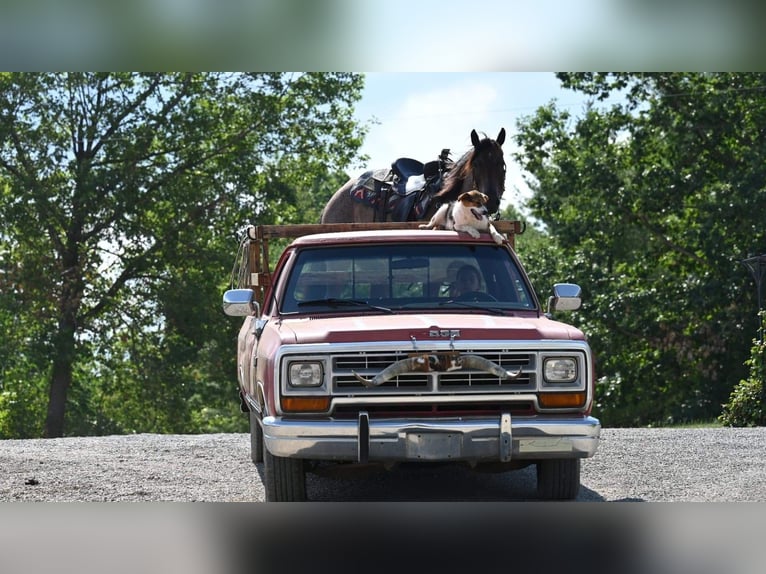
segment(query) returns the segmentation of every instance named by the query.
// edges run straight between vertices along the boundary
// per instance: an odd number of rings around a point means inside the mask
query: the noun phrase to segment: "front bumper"
[[[601,426],[599,421],[592,417],[546,418],[536,417],[517,417],[512,419],[509,413],[494,417],[462,417],[426,419],[372,419],[363,411],[356,420],[321,419],[312,420],[267,416],[262,422],[265,446],[274,456],[320,460],[359,461],[497,461],[506,462],[516,459],[584,458],[593,456],[597,449]]]

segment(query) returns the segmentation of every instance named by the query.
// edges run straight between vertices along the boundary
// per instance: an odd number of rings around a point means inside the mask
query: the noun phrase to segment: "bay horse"
[[[475,129],[470,132],[472,148],[452,165],[443,177],[443,184],[426,202],[427,206],[418,217],[411,213],[405,218],[398,218],[389,212],[385,214],[385,221],[424,220],[428,221],[441,204],[456,200],[463,192],[477,189],[488,196],[489,200],[487,206],[489,213],[493,214],[498,211],[505,188],[506,167],[502,147],[505,140],[505,128],[501,129],[495,140],[486,137],[480,138]],[[321,215],[321,223],[358,223],[382,221],[378,210],[371,205],[352,196],[359,178],[352,178],[335,192],[324,208]]]

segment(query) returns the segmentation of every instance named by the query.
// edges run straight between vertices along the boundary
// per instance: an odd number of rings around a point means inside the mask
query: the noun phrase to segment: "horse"
[[[423,190],[423,201],[417,203],[422,209],[406,209],[407,213],[394,213],[387,208],[391,198],[375,195],[372,200],[385,205],[382,218],[380,209],[369,203],[371,191],[363,187],[362,177],[352,178],[334,193],[322,211],[320,223],[360,223],[378,221],[410,221],[429,220],[442,204],[456,200],[462,193],[476,189],[487,195],[488,199],[487,207],[490,214],[494,214],[498,211],[505,188],[506,167],[502,147],[506,137],[505,129],[501,128],[497,138],[493,140],[485,135],[481,139],[475,129],[470,133],[472,148],[455,162],[448,164],[437,191],[429,194],[427,185]],[[370,174],[387,173],[384,169],[374,172],[366,172],[367,180],[373,179]],[[377,187],[374,193],[380,194],[381,182],[377,181]],[[389,178],[392,170],[387,170]],[[364,196],[368,201],[361,201]]]

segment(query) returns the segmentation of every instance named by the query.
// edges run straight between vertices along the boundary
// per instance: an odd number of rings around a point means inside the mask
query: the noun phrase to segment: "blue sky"
[[[516,122],[521,116],[532,115],[537,108],[555,99],[559,108],[566,108],[575,113],[581,110],[586,100],[585,95],[562,89],[553,72],[515,72],[459,73],[366,73],[366,85],[363,96],[356,109],[358,119],[364,122],[374,119],[361,152],[370,156],[369,168],[387,167],[397,157],[410,157],[423,161],[435,160],[442,148],[450,148],[455,159],[470,148],[470,133],[473,128],[494,138],[504,126],[507,134],[504,146],[508,171],[503,208],[510,202],[519,203],[529,194],[519,169],[510,156],[514,148],[512,135],[516,132]]]

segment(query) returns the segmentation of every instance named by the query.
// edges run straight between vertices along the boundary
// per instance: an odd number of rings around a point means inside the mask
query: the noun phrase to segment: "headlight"
[[[300,388],[321,386],[323,382],[323,368],[321,362],[295,362],[290,364],[289,369],[289,377],[288,381],[290,386]]]
[[[577,378],[577,360],[572,357],[560,358],[549,358],[544,361],[544,377],[546,382],[553,383],[567,383],[574,382]]]

